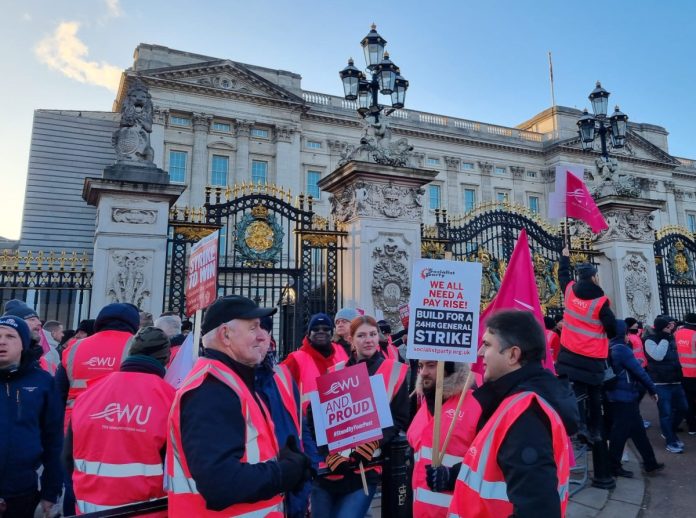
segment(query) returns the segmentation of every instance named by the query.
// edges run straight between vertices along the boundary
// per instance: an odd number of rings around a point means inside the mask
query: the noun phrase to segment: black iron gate
[[[218,295],[238,294],[248,297],[265,307],[278,307],[279,311],[274,321],[274,333],[283,356],[300,345],[309,316],[317,312],[335,313],[340,306],[339,294],[340,264],[344,232],[331,227],[328,220],[314,214],[312,196],[299,195],[294,202],[290,193],[275,186],[245,184],[226,188],[206,188],[206,205],[197,211],[188,209],[173,211],[170,221],[170,235],[166,305],[169,310],[183,312],[185,301],[184,287],[188,252],[191,244],[218,228],[220,229],[220,251],[218,271]]]
[[[455,260],[481,262],[483,266],[482,289],[482,310],[492,300],[499,288],[521,230],[526,228],[542,309],[546,315],[560,314],[563,310],[563,299],[558,278],[558,260],[564,245],[562,231],[549,225],[524,208],[508,204],[491,203],[482,205],[460,218],[448,219],[446,212],[436,211],[436,225],[422,228],[422,256],[434,258],[450,257]],[[571,259],[579,258],[585,250],[571,250]]]
[[[696,244],[691,233],[681,227],[671,226],[660,230],[656,234],[654,249],[660,300],[662,314],[668,314],[678,319],[683,318],[684,314],[696,311]]]

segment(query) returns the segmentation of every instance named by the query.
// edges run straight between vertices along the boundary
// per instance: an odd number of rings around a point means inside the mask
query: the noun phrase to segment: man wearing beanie
[[[334,343],[338,344],[343,348],[345,353],[349,358],[351,355],[350,330],[350,325],[351,321],[359,316],[358,310],[351,308],[341,308],[336,314],[334,318],[335,329],[333,339]]]
[[[648,363],[647,371],[655,384],[658,397],[658,406],[662,435],[666,442],[666,450],[671,453],[683,453],[684,444],[676,434],[677,429],[688,411],[688,404],[682,385],[682,370],[673,333],[676,326],[675,319],[663,314],[655,319],[652,330],[645,336],[645,350]]]
[[[204,352],[178,390],[169,416],[165,484],[168,490],[168,509],[170,517],[233,516],[283,516],[283,493],[299,490],[311,476],[311,462],[300,450],[294,436],[289,437],[284,445],[279,445],[273,430],[272,415],[255,388],[255,372],[265,353],[266,332],[260,327],[260,319],[274,314],[276,309],[261,308],[252,300],[237,294],[218,298],[206,311],[201,327]]]
[[[303,414],[306,414],[310,401],[311,393],[317,391],[316,378],[328,372],[338,364],[343,364],[348,360],[348,356],[340,345],[332,342],[333,322],[329,316],[323,313],[319,313],[312,316],[307,328],[307,333],[303,340],[302,346],[296,351],[290,353],[283,363],[290,371],[294,380],[300,388]]]
[[[104,376],[118,370],[122,361],[127,354],[126,343],[138,329],[140,320],[138,310],[134,305],[127,303],[113,303],[104,307],[97,316],[94,326],[95,333],[91,336],[77,341],[63,353],[61,364],[56,374],[56,385],[63,399],[66,403],[65,428],[67,429],[74,401],[86,388],[89,380]]]
[[[0,496],[6,503],[5,518],[33,516],[39,501],[45,514],[49,512],[60,494],[62,485],[60,458],[63,436],[61,427],[62,419],[62,408],[50,374],[40,369],[29,350],[31,335],[29,327],[22,318],[7,315],[0,318],[0,384],[4,385],[0,393]],[[36,470],[37,466],[43,466],[40,492],[38,488]]]
[[[611,475],[607,445],[602,433],[602,385],[608,370],[609,340],[615,336],[616,319],[610,307],[610,301],[600,286],[597,269],[594,265],[588,263],[576,264],[577,282],[571,279],[569,251],[567,247],[563,249],[559,267],[559,281],[564,294],[564,318],[560,341],[561,345],[555,366],[558,374],[567,377],[572,383],[579,405],[581,425],[578,433],[580,437],[593,445],[594,476],[593,486],[607,489],[615,487],[615,482]]]
[[[143,327],[127,342],[128,355],[119,369],[91,385],[75,402],[65,444],[66,464],[72,476],[78,511],[82,514],[98,511],[112,507],[144,502],[166,496],[163,487],[163,466],[167,437],[167,421],[176,390],[164,380],[165,368],[170,356],[170,342],[163,330],[153,327]],[[167,513],[163,512],[149,515],[166,517]]]
[[[452,421],[456,421],[454,431],[444,452],[443,465],[433,469],[432,448],[433,444],[437,362],[421,360],[418,366],[418,376],[416,384],[416,393],[424,399],[408,429],[407,438],[414,454],[414,465],[412,478],[413,498],[413,516],[428,518],[446,517],[452,494],[463,458],[476,434],[476,426],[481,413],[480,405],[475,400],[471,391],[466,395],[463,404],[455,417],[455,412],[469,372],[469,366],[463,363],[445,362],[442,398],[442,417],[439,430],[441,445],[445,438]]]
[[[679,328],[674,334],[678,354],[683,373],[682,385],[687,398],[688,406],[688,411],[686,417],[689,435],[696,435],[696,313],[688,313],[684,315],[684,325]]]
[[[36,311],[20,300],[14,299],[5,303],[5,315],[12,315],[22,318],[27,324],[30,330],[32,339],[34,342],[31,347],[35,357],[39,361],[42,368],[54,375],[60,362],[60,356],[57,351],[55,346],[48,341],[44,334],[41,321]]]

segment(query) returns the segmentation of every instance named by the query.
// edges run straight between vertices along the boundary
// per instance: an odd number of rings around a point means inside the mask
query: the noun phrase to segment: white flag
[[[176,356],[168,368],[164,379],[177,390],[192,369],[194,364],[193,349],[193,333],[189,333],[180,348]]]
[[[578,164],[560,164],[556,166],[555,177],[555,192],[549,193],[548,216],[549,219],[563,219],[566,215],[566,194],[567,190],[566,183],[566,172],[569,172],[581,180],[584,180],[584,165]]]

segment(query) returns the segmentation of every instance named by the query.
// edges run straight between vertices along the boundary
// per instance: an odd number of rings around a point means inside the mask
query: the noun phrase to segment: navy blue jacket
[[[630,344],[626,344],[621,337],[616,337],[610,341],[610,351],[611,365],[617,377],[617,381],[611,390],[607,390],[607,397],[610,402],[617,402],[626,403],[638,401],[640,394],[638,383],[642,384],[651,396],[655,394],[656,390],[653,381],[643,368],[635,357]]]
[[[63,410],[51,375],[40,368],[36,362],[25,353],[18,369],[0,369],[0,456],[0,497],[13,497],[37,491],[37,478],[36,471],[42,464],[44,468],[41,478],[41,498],[55,503],[62,488],[62,474],[60,460],[63,438]]]

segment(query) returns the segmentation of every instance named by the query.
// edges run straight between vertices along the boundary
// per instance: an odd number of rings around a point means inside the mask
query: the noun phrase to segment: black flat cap
[[[230,295],[219,298],[206,310],[201,329],[203,335],[216,328],[222,324],[235,319],[242,319],[249,320],[273,315],[277,312],[277,308],[265,308],[259,307],[257,303],[248,298],[237,295]]]

